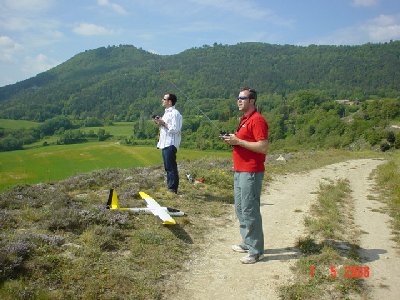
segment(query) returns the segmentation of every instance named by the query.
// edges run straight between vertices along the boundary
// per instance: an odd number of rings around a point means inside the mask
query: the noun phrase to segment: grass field
[[[114,136],[114,137],[125,136],[127,137],[132,136],[133,132],[133,122],[118,122],[111,126],[95,127],[87,127],[81,128],[82,131],[86,133],[90,131],[92,131],[96,133],[99,129],[103,129],[108,133]]]
[[[23,129],[35,127],[39,126],[40,123],[36,122],[20,120],[2,119],[0,119],[0,128],[11,129]]]
[[[70,176],[95,170],[110,168],[129,168],[162,164],[162,160],[160,151],[154,147],[132,147],[123,145],[113,142],[94,142],[82,144],[50,146],[18,151],[4,152],[0,152],[0,190],[19,184],[29,184],[43,182],[49,182],[66,178]],[[208,157],[230,157],[230,152],[214,152],[180,149],[178,153],[178,160],[193,160]]]
[[[96,133],[99,129],[103,129],[107,132],[114,136],[132,136],[132,128],[133,122],[117,122],[112,125],[100,127],[85,127],[81,128],[82,131],[87,132],[92,130]],[[21,120],[0,119],[0,128],[11,129],[24,129],[38,127],[41,123],[37,122]]]

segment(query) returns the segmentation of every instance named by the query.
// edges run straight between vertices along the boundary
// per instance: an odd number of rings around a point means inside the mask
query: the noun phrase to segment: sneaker
[[[233,251],[241,253],[247,253],[248,251],[248,249],[245,249],[243,246],[239,245],[232,245],[232,247],[231,247]]]
[[[263,259],[264,255],[262,254],[252,254],[254,255],[249,254],[248,255],[241,258],[240,261],[244,264],[253,264],[262,259]]]

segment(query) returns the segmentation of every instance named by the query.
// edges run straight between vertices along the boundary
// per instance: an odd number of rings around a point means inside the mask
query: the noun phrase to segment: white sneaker
[[[248,251],[249,250],[244,248],[240,245],[232,245],[232,247],[231,247],[233,251],[241,253],[247,253]]]
[[[240,259],[240,261],[244,264],[253,264],[262,259],[263,259],[264,255],[262,254],[253,254],[255,255],[248,254]]]

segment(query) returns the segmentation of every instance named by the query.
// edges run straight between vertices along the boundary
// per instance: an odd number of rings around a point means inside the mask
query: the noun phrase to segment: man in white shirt
[[[165,113],[161,118],[157,116],[154,118],[154,122],[160,127],[160,134],[157,148],[161,149],[165,169],[167,176],[167,187],[170,192],[177,193],[179,184],[179,178],[176,159],[176,154],[180,144],[181,140],[182,116],[175,107],[177,99],[176,95],[169,93],[162,98],[162,105],[165,109]]]

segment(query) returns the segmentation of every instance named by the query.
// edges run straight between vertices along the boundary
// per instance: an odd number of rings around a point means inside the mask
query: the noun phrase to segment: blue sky
[[[344,45],[385,42],[400,39],[400,0],[394,0],[245,0],[80,0],[0,0],[0,86],[10,84],[32,77],[61,63],[83,51],[109,45],[129,44],[157,54],[175,54],[190,48],[219,43],[232,45],[241,42],[255,41],[276,44],[307,45],[311,44]]]

